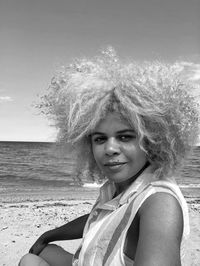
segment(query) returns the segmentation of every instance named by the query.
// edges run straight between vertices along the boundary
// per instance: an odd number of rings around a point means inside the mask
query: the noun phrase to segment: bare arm
[[[182,237],[183,227],[183,220],[182,211],[180,206],[178,202],[172,195],[165,193],[156,193],[148,198],[144,203],[141,208],[139,213],[140,217],[140,223],[139,238],[136,253],[134,266],[181,266],[180,255],[180,246]]]
[[[37,255],[45,248],[47,244],[54,241],[65,240],[77,239],[82,238],[84,228],[89,215],[90,214],[86,214],[64,225],[59,227],[52,230],[50,230],[41,235],[34,244],[29,251],[29,252],[34,254]]]
[[[52,230],[45,232],[44,235],[45,238],[48,243],[50,242],[62,240],[66,240],[77,239],[82,238],[84,228],[89,215],[90,214],[86,214],[74,220],[70,221],[70,222]]]

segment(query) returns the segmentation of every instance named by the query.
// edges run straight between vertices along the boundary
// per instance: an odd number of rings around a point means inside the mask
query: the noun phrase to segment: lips
[[[121,171],[121,170],[126,163],[127,162],[108,162],[104,164],[104,167],[108,170],[114,172],[112,171],[116,172]]]
[[[105,166],[110,166],[108,167],[117,166],[123,165],[126,163],[124,162],[108,162],[103,165]]]
[[[110,173],[110,171],[112,172],[116,172],[114,173],[121,171],[124,166],[126,163],[124,162],[108,162],[104,164],[105,169],[107,169]]]

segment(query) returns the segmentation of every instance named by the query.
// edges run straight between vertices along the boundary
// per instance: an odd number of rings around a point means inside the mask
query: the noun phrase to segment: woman
[[[180,74],[175,66],[156,62],[140,64],[124,64],[120,62],[113,49],[110,48],[92,60],[80,60],[67,67],[52,80],[49,93],[44,97],[41,107],[55,122],[60,131],[59,138],[66,143],[71,145],[77,156],[77,171],[79,172],[87,165],[92,176],[104,182],[100,190],[100,194],[90,214],[82,216],[67,224],[44,233],[31,248],[29,253],[22,258],[19,266],[47,266],[78,265],[82,266],[121,265],[147,266],[155,265],[170,266],[181,265],[181,258],[184,242],[189,233],[189,226],[187,205],[174,179],[197,136],[199,116],[197,110],[197,105],[188,92],[192,85],[181,78]],[[74,255],[69,253],[60,247],[49,243],[58,240],[68,240],[82,238],[82,243]]]

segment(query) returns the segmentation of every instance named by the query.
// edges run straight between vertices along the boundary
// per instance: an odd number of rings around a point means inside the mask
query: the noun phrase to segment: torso
[[[93,210],[89,218],[85,229],[84,240],[76,253],[74,258],[78,261],[79,264],[72,264],[74,265],[89,266],[104,265],[108,266],[123,265],[132,265],[135,259],[139,236],[139,228],[141,212],[141,207],[144,201],[152,195],[158,192],[164,192],[174,195],[179,201],[182,207],[184,220],[184,238],[188,233],[188,228],[189,224],[188,219],[187,206],[183,197],[176,184],[171,181],[155,180],[153,176],[146,174],[136,182],[121,197],[112,198],[115,197],[111,184],[106,184],[101,191],[100,198]],[[128,256],[128,262],[125,260]]]
[[[134,261],[137,247],[139,236],[139,214],[137,213],[131,225],[128,230],[124,246],[124,254]]]

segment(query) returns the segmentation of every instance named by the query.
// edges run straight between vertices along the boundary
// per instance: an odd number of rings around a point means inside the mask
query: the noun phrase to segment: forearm
[[[63,240],[77,239],[82,238],[84,228],[89,214],[82,216],[64,225],[49,231],[45,232],[42,236],[43,239],[44,237],[45,242],[49,243],[50,242],[56,241]]]

